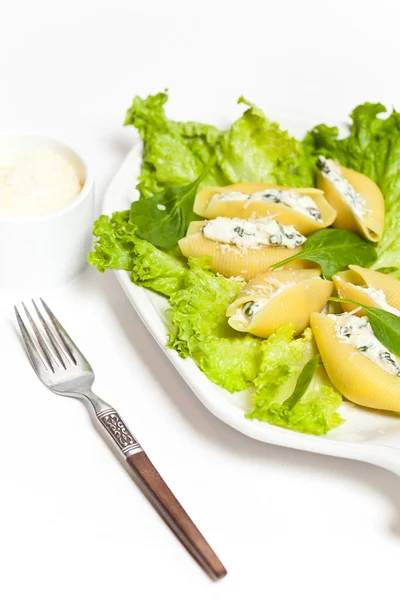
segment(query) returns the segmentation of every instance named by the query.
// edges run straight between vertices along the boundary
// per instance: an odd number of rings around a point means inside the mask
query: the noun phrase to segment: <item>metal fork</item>
[[[32,300],[36,315],[36,321],[23,303],[23,307],[27,321],[27,327],[18,309],[14,306],[25,349],[35,372],[41,381],[48,389],[57,394],[77,398],[89,402],[100,425],[111,438],[130,467],[142,489],[171,529],[186,548],[213,580],[226,576],[226,569],[161,477],[134,436],[114,408],[98,397],[91,389],[95,378],[94,373],[89,363],[72,340],[45,302],[40,299],[45,311],[44,316],[36,303]]]

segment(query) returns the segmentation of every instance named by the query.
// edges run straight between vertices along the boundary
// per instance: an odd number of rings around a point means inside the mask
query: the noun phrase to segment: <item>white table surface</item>
[[[400,553],[400,481],[394,475],[371,466],[273,447],[248,439],[223,424],[208,413],[178,376],[137,318],[112,274],[87,269],[79,278],[63,289],[45,293],[48,301],[87,354],[97,373],[96,391],[117,406],[169,484],[225,563],[230,575],[219,583],[210,582],[163,524],[92,426],[85,410],[77,401],[55,397],[39,384],[24,355],[12,321],[12,297],[0,297],[0,360],[1,382],[0,443],[0,599],[103,600],[112,598],[239,599],[398,598]],[[247,0],[240,3],[167,1],[5,0],[0,7],[0,131],[33,131],[61,138],[85,152],[96,172],[97,200],[130,147],[132,132],[121,127],[126,109],[136,92],[144,95],[169,87],[171,93],[170,114],[180,119],[231,120],[237,112],[235,102],[240,93],[262,105],[284,106],[324,117],[344,118],[355,104],[366,100],[399,104],[400,9],[394,0],[371,3],[338,0],[334,3]],[[19,270],[33,268],[28,261]]]

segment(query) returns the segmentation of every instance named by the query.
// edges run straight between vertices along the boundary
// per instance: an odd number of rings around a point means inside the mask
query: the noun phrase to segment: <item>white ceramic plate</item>
[[[135,309],[151,333],[177,370],[205,406],[218,418],[249,437],[265,442],[318,453],[356,459],[382,466],[400,474],[400,419],[395,416],[357,407],[347,402],[342,403],[341,412],[346,422],[324,436],[312,436],[290,431],[258,421],[245,419],[244,413],[250,405],[250,395],[248,391],[235,394],[231,394],[211,382],[198,368],[192,359],[183,359],[174,351],[166,348],[167,334],[167,325],[165,313],[168,303],[165,299],[152,292],[133,284],[127,272],[119,271],[116,276]],[[106,192],[103,208],[103,213],[110,214],[117,210],[127,209],[138,196],[135,188],[140,170],[142,151],[141,143],[138,138]],[[288,118],[283,115],[273,116],[294,135],[301,137],[316,121],[309,118]]]

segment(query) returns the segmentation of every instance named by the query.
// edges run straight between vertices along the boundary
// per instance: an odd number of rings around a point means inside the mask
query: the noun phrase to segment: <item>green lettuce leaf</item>
[[[315,354],[312,338],[311,330],[307,329],[302,336],[296,339],[294,337],[295,330],[293,325],[285,324],[267,340],[261,342],[261,352],[262,356],[259,373],[254,382],[256,388],[253,399],[253,408],[247,417],[305,433],[320,435],[339,425],[343,421],[337,411],[341,402],[341,395],[331,386],[322,366],[316,368],[316,373],[303,396],[292,406],[284,403],[291,395],[296,386],[297,380],[304,367]]]
[[[146,198],[168,187],[178,187],[192,182],[199,176],[214,154],[214,149],[220,134],[219,130],[213,126],[190,122],[181,123],[170,120],[165,115],[164,106],[168,98],[167,93],[161,93],[142,99],[136,96],[126,114],[125,125],[132,125],[136,127],[144,143],[144,152],[141,176],[138,188],[142,197]],[[228,183],[216,164],[202,183],[202,186],[224,185]]]
[[[301,186],[305,187],[313,184],[312,162],[301,144],[267,118],[261,110],[241,97],[238,103],[243,103],[249,107],[228,131],[223,132],[211,125],[192,122],[181,123],[168,119],[164,109],[168,97],[166,93],[160,93],[145,99],[135,97],[126,115],[125,125],[132,125],[136,127],[144,143],[144,155],[141,175],[138,187],[142,198],[146,198],[166,188],[177,187],[193,182],[201,173],[215,154],[218,161],[199,187],[214,186],[221,186],[242,181],[263,181],[284,185]]]
[[[209,259],[189,259],[189,269],[185,276],[182,288],[170,297],[170,314],[172,326],[168,345],[176,350],[183,357],[192,356],[208,377],[215,383],[232,392],[239,391],[250,386],[258,372],[260,356],[260,340],[253,336],[239,333],[229,327],[225,314],[227,307],[237,295],[243,284],[239,282],[215,275],[207,269]]]
[[[135,233],[135,227],[129,221],[130,211],[115,212],[111,217],[102,214],[94,223],[93,234],[96,239],[94,245],[94,251],[89,253],[88,260],[91,265],[96,267],[101,273],[108,269],[118,269],[130,271],[133,267],[133,250],[136,239]]]
[[[400,113],[395,111],[385,117],[381,114],[387,111],[382,104],[366,103],[355,108],[351,114],[352,123],[348,136],[339,139],[338,128],[322,125],[317,126],[307,134],[304,140],[305,152],[314,159],[320,154],[337,160],[343,165],[363,173],[373,179],[380,188],[385,198],[386,212],[385,228],[382,239],[377,246],[378,257],[372,266],[373,269],[380,269],[398,276],[396,271],[400,270],[400,238],[398,234],[400,221]]]
[[[93,233],[97,238],[94,245],[94,251],[90,253],[88,259],[90,264],[96,267],[101,273],[108,269],[118,269],[130,271],[132,282],[167,296],[177,291],[182,285],[187,269],[186,263],[179,251],[175,250],[171,253],[162,252],[150,243],[140,238],[135,235],[136,227],[129,222],[129,211],[116,212],[110,217],[103,215],[95,222]]]
[[[381,184],[381,179],[385,172],[385,165],[390,141],[387,135],[388,124],[390,130],[390,122],[377,118],[379,114],[385,111],[385,107],[381,104],[366,103],[355,108],[350,115],[352,122],[348,137],[339,138],[339,131],[337,127],[331,127],[324,125],[318,125],[307,134],[303,143],[308,150],[316,158],[319,154],[335,159],[343,165],[365,174],[373,179],[376,183]]]
[[[169,297],[183,286],[184,280],[187,270],[186,258],[185,260],[177,247],[172,253],[167,253],[160,250],[145,240],[137,238],[135,242],[131,278],[134,283]]]
[[[302,187],[308,187],[313,185],[313,176],[311,164],[301,144],[287,132],[281,130],[278,124],[270,121],[260,109],[241,97],[238,102],[248,106],[242,117],[235,122],[229,130],[222,134],[216,147],[218,162],[222,171],[229,183],[234,183],[250,181],[261,181],[284,185]]]

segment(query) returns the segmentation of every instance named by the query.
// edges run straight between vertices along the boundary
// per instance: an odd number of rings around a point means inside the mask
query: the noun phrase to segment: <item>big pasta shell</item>
[[[266,183],[256,183],[250,182],[230,185],[225,187],[214,187],[204,188],[197,194],[194,205],[194,212],[204,218],[211,219],[221,216],[243,218],[243,219],[264,217],[269,216],[273,218],[278,218],[283,225],[293,225],[302,235],[308,235],[313,232],[327,227],[335,221],[336,211],[326,200],[322,191],[315,188],[292,188]],[[309,196],[317,205],[321,213],[322,222],[318,222],[311,218],[281,203],[257,200],[249,202],[244,200],[226,201],[214,199],[215,195],[231,191],[239,191],[243,193],[250,194],[267,189],[274,189],[290,191]]]
[[[350,207],[341,194],[331,182],[319,172],[317,183],[318,187],[324,192],[326,199],[336,211],[337,215],[335,220],[333,226],[337,228],[344,229],[357,233],[369,241],[376,242],[380,240],[382,236],[384,226],[385,210],[385,205],[382,193],[377,185],[368,177],[351,169],[340,166],[341,173],[352,186],[356,192],[360,194],[365,200],[366,207],[370,212],[364,215],[361,221],[356,217]]]
[[[270,266],[287,258],[295,255],[302,250],[303,246],[292,249],[276,246],[267,246],[256,248],[245,248],[230,244],[221,243],[206,238],[200,231],[205,222],[191,222],[186,237],[178,242],[183,256],[198,258],[211,256],[211,270],[226,277],[242,277],[248,280],[268,270]],[[282,268],[294,269],[305,268],[314,264],[300,259],[287,264]]]
[[[267,338],[282,325],[286,323],[292,323],[296,330],[296,335],[301,333],[309,325],[311,312],[322,310],[332,292],[333,286],[332,282],[320,279],[320,269],[302,269],[304,270],[272,272],[265,273],[253,279],[243,288],[238,297],[228,308],[226,314],[229,318],[228,322],[232,328],[244,332],[248,332],[263,338]],[[261,302],[266,302],[252,317],[246,317],[243,311],[243,307],[250,302]]]
[[[400,411],[400,378],[385,371],[355,348],[349,344],[341,342],[336,335],[334,321],[324,314],[312,313],[311,318],[311,327],[323,362],[328,375],[334,386],[349,400],[360,405],[376,409],[395,411]]]
[[[339,297],[354,300],[365,305],[380,308],[381,306],[365,291],[355,286],[361,286],[365,288],[371,288],[384,291],[387,303],[394,308],[400,311],[400,281],[388,275],[355,265],[349,265],[349,270],[336,273],[332,278],[334,282]],[[346,311],[351,311],[355,309],[355,306],[349,303],[341,302],[342,308]],[[357,313],[357,316],[362,316],[366,313],[360,309]]]

